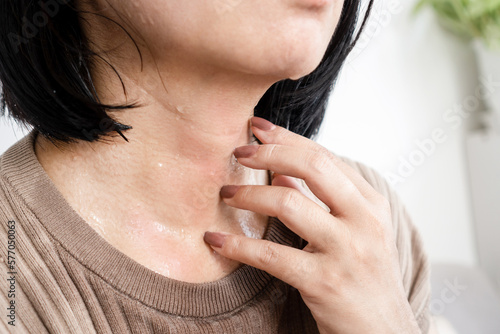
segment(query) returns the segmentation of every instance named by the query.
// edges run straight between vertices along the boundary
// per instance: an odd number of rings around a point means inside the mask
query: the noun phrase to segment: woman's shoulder
[[[389,182],[379,171],[365,163],[343,155],[336,154],[332,152],[336,156],[362,176],[375,190],[381,194],[388,200],[391,207],[391,211],[393,220],[393,224],[396,235],[398,235],[404,232],[403,230],[407,230],[413,233],[418,233],[402,199],[394,187]]]
[[[406,228],[410,227],[413,228],[413,223],[401,198],[397,192],[383,175],[373,167],[372,167],[367,164],[355,159],[342,155],[337,154],[329,149],[329,152],[342,160],[342,161],[353,169],[365,179],[374,189],[385,197],[386,197],[390,204],[393,218],[394,228],[396,233],[400,232],[401,225],[405,225]],[[309,194],[312,195],[312,193],[303,180],[299,180],[299,181]],[[319,200],[313,195],[314,201],[318,202]],[[323,204],[322,206],[326,208]]]
[[[430,272],[428,258],[424,248],[423,241],[402,199],[397,192],[383,175],[374,168],[365,163],[349,157],[337,154],[331,151],[329,152],[339,158],[363,177],[374,189],[385,197],[390,204],[394,235],[394,238],[398,252],[403,284],[408,297],[408,300],[423,333],[428,333],[430,325],[430,315],[429,306],[431,290],[430,289]],[[326,209],[329,210],[310,190],[307,186],[304,180],[298,180],[312,199]]]
[[[403,284],[407,293],[410,304],[423,333],[427,333],[430,325],[430,317],[429,306],[431,290],[430,289],[430,273],[428,257],[425,250],[422,238],[407,209],[399,194],[382,174],[374,168],[364,163],[348,157],[334,154],[356,171],[377,191],[387,198],[391,207],[392,220],[394,229],[394,235],[399,254],[399,260],[402,274]]]
[[[20,167],[24,167],[28,165],[30,160],[33,160],[32,153],[28,148],[32,143],[34,132],[32,131],[21,138],[2,153],[0,155],[0,219],[1,219],[14,214],[14,208],[18,200],[18,191],[15,191],[13,185],[17,180],[29,177]]]
[[[2,161],[3,161],[7,153],[0,154],[0,221],[2,224],[6,224],[10,217],[14,215],[13,198],[10,188],[8,178],[5,174],[5,169],[6,169],[3,165]]]
[[[367,164],[355,159],[342,155],[336,154],[330,151],[333,154],[339,158],[348,165],[361,175],[373,188],[386,197],[392,205],[396,203],[401,204],[396,192],[382,174],[373,167],[372,167]]]

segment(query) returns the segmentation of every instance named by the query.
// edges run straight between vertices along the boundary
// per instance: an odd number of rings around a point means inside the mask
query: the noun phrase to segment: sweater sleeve
[[[430,268],[427,255],[424,249],[421,237],[406,209],[400,197],[383,176],[372,168],[362,163],[332,152],[365,178],[372,187],[388,199],[390,203],[396,244],[399,254],[399,262],[402,273],[403,283],[408,300],[422,333],[427,334],[431,334],[431,319],[429,306],[431,293],[430,284]],[[313,200],[323,207],[328,210],[326,206],[312,193],[303,180],[299,181]]]

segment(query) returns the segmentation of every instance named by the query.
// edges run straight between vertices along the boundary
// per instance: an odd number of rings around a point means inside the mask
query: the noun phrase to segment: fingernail
[[[247,145],[245,146],[241,146],[236,148],[233,153],[236,158],[244,158],[249,157],[255,154],[257,150],[258,150],[260,145]]]
[[[227,186],[223,186],[220,191],[220,196],[224,198],[232,198],[239,188],[239,186],[235,185],[225,185]]]
[[[204,235],[204,241],[209,244],[215,247],[221,248],[223,245],[226,237],[227,236],[221,233],[213,232],[206,231]]]
[[[251,118],[251,125],[260,129],[264,131],[268,131],[272,130],[277,126],[263,118],[257,117],[256,118],[255,116]]]

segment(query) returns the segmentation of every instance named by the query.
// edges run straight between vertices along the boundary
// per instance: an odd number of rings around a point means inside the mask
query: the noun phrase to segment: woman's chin
[[[301,58],[293,62],[286,63],[282,63],[280,68],[281,70],[280,76],[284,79],[288,79],[295,80],[299,79],[311,73],[318,67],[320,63],[322,58],[321,56],[316,57],[312,56],[305,59]]]
[[[307,75],[314,71],[320,64],[325,54],[327,46],[323,43],[309,43],[311,44],[302,45],[298,44],[288,50],[286,57],[278,55],[275,57],[276,61],[273,61],[274,69],[278,69],[287,78],[294,80],[298,79]]]
[[[291,74],[288,78],[292,80],[296,80],[301,78],[312,73],[319,65],[319,61],[318,63],[314,63],[307,67],[305,67],[299,71],[295,71],[297,72]]]
[[[313,62],[309,61],[298,64],[291,64],[290,66],[286,66],[286,64],[281,63],[279,68],[275,67],[271,69],[262,69],[262,71],[258,71],[261,73],[253,73],[266,77],[271,78],[275,82],[287,79],[293,80],[297,80],[311,73],[319,66],[320,62]]]

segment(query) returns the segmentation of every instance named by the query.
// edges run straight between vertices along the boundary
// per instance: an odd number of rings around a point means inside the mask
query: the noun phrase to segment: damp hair
[[[100,55],[92,51],[80,25],[81,12],[76,9],[72,0],[16,0],[0,2],[0,116],[8,115],[21,126],[32,127],[54,143],[81,140],[90,142],[104,140],[110,136],[120,135],[126,140],[126,131],[132,128],[134,124],[123,124],[113,119],[112,112],[121,112],[138,107],[138,103],[111,105],[101,103],[96,91],[90,70],[97,60],[104,60]],[[254,114],[308,138],[313,138],[318,132],[324,118],[328,99],[348,55],[358,40],[372,8],[373,0],[369,1],[360,25],[358,21],[361,11],[361,0],[345,0],[339,21],[328,47],[320,64],[313,72],[296,80],[281,80],[270,87],[257,104]],[[120,76],[112,64],[106,63],[121,80]]]

